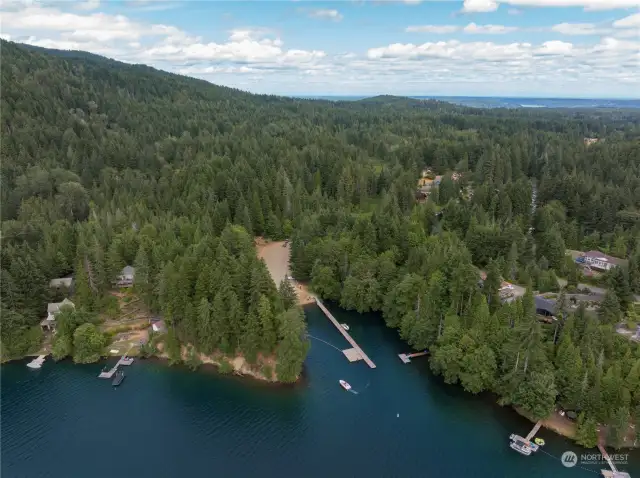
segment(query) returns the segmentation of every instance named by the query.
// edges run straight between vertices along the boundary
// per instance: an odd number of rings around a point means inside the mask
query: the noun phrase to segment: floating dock
[[[27,364],[27,367],[34,369],[40,369],[42,365],[46,359],[46,355],[40,355]]]
[[[354,348],[342,350],[343,352],[350,362],[361,360],[364,360],[370,368],[376,368],[376,366],[373,362],[364,352],[350,335],[340,324],[317,297],[314,299],[318,306],[352,346]]]
[[[110,369],[106,371],[102,371],[98,376],[98,378],[108,379],[112,378],[118,369],[119,366],[130,366],[134,362],[134,358],[126,356],[128,352],[122,356],[114,366]]]
[[[404,364],[409,363],[410,363],[412,358],[423,356],[428,354],[429,352],[425,350],[425,351],[421,352],[406,354],[398,354],[398,356]]]

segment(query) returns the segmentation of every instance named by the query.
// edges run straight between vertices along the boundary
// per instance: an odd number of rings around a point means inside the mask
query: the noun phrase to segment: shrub
[[[222,358],[219,365],[219,372],[223,374],[228,374],[232,372],[233,371],[233,367],[231,363],[225,358]]]

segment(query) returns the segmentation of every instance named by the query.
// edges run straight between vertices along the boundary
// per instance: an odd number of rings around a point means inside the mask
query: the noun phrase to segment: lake
[[[396,355],[409,350],[377,315],[358,315],[330,307],[338,320],[349,323],[351,334],[378,367],[370,370],[364,362],[349,363],[340,351],[313,339],[302,382],[293,386],[273,386],[233,376],[222,376],[207,368],[194,372],[157,361],[138,361],[126,369],[127,378],[119,388],[113,388],[109,381],[96,378],[104,363],[80,366],[48,360],[40,371],[31,371],[21,361],[2,366],[2,402],[1,473],[3,478],[72,477],[110,478],[181,477],[368,477],[595,477],[601,466],[565,468],[557,458],[566,450],[583,451],[545,429],[538,434],[546,440],[545,453],[524,457],[507,447],[510,433],[525,435],[533,425],[510,409],[497,406],[492,396],[471,396],[457,386],[448,386],[428,371],[428,357],[417,358],[410,364],[403,364]],[[306,308],[310,334],[343,349],[349,345],[315,305]],[[636,475],[640,474],[640,461],[635,454],[628,465],[619,467]],[[345,392],[337,382],[345,378],[358,393]]]

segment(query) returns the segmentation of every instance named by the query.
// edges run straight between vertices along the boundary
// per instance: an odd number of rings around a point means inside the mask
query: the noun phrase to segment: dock
[[[525,438],[527,441],[531,441],[539,430],[542,424],[542,421],[538,421],[529,433]]]
[[[398,354],[398,356],[404,364],[409,363],[410,363],[412,358],[428,355],[429,352],[425,350],[425,351],[421,352],[406,354]]]
[[[600,443],[597,445],[603,459],[607,462],[611,470],[601,470],[602,475],[606,478],[630,478],[630,474],[622,471],[618,471],[616,467],[608,453],[603,445]]]
[[[106,371],[102,371],[98,376],[98,378],[108,379],[112,378],[115,373],[118,369],[119,366],[130,366],[134,362],[134,358],[126,356],[131,349],[128,350],[118,361],[112,368]]]
[[[342,351],[350,362],[361,360],[364,360],[370,368],[376,368],[376,366],[373,362],[364,352],[350,335],[340,324],[319,299],[316,296],[315,301],[318,306],[351,345],[353,347]]]
[[[42,365],[46,359],[46,355],[40,355],[27,364],[28,367],[33,369],[37,369],[41,368]]]

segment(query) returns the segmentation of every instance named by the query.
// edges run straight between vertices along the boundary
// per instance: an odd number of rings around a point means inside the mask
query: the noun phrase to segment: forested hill
[[[1,342],[3,358],[18,357],[39,346],[41,335],[38,325],[54,295],[48,288],[49,279],[74,274],[77,313],[64,316],[53,345],[54,357],[87,358],[86,350],[104,345],[90,329],[110,303],[111,284],[125,265],[135,266],[134,291],[152,312],[165,318],[169,326],[166,348],[179,361],[181,343],[205,354],[243,355],[256,369],[276,364],[277,379],[291,381],[299,375],[308,346],[303,315],[286,283],[277,291],[253,248],[252,236],[292,240],[292,265],[296,278],[310,281],[315,292],[351,310],[378,312],[415,349],[430,348],[432,370],[473,393],[490,389],[538,419],[550,414],[555,404],[584,413],[580,427],[591,444],[596,421],[610,425],[619,444],[623,422],[640,413],[640,354],[635,344],[615,332],[614,324],[635,320],[632,291],[640,292],[640,117],[632,112],[487,110],[385,97],[363,102],[310,101],[255,95],[152,69],[79,54],[49,53],[3,41],[1,58],[2,168]],[[603,279],[609,290],[597,317],[581,308],[548,325],[536,320],[531,290],[557,290],[557,277],[565,277],[573,290],[581,278],[574,262],[565,258],[565,249],[598,249],[627,261]],[[502,305],[498,295],[501,277],[530,287],[524,298]],[[443,178],[425,202],[416,202],[417,181],[425,167]],[[479,267],[487,270],[485,286],[478,288]],[[535,183],[537,194],[535,214],[531,205]]]

